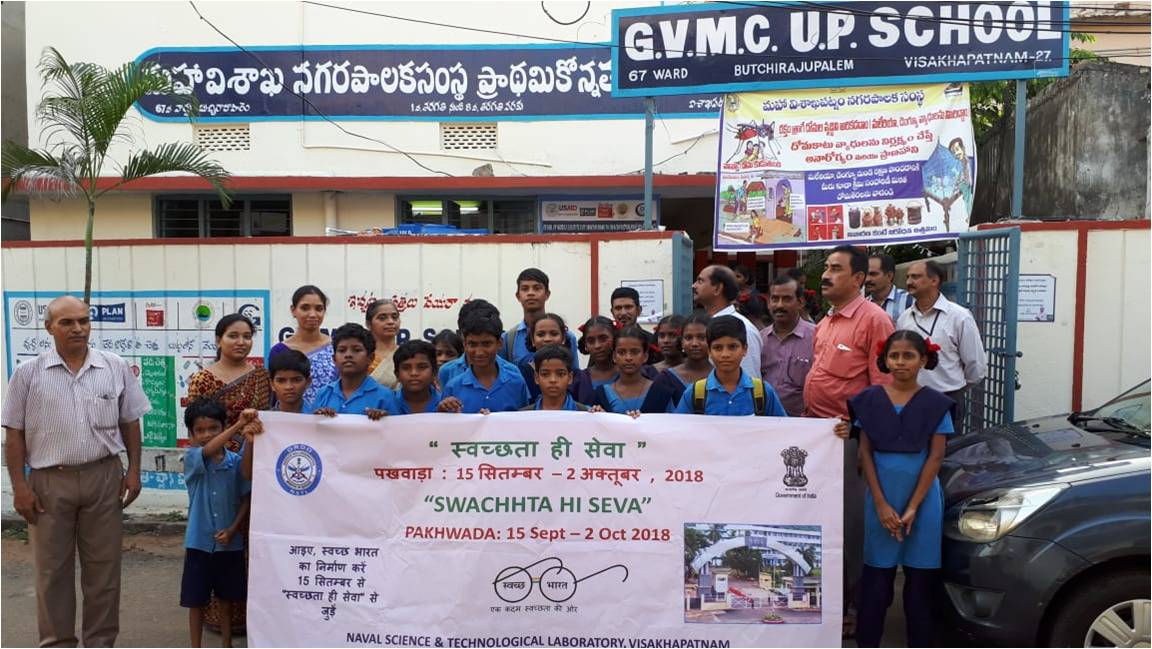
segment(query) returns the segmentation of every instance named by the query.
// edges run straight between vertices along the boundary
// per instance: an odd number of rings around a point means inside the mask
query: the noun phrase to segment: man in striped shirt
[[[894,282],[895,268],[895,260],[889,255],[881,253],[871,254],[868,260],[868,270],[865,283],[867,298],[884,310],[895,324],[902,313],[911,306],[913,301],[908,292],[895,286]]]
[[[15,509],[28,522],[36,574],[38,625],[41,646],[76,646],[74,558],[79,547],[83,601],[82,639],[84,647],[112,647],[118,634],[119,622],[122,510],[140,494],[141,416],[151,409],[148,400],[126,361],[117,355],[89,348],[90,323],[89,307],[76,297],[62,296],[49,303],[45,318],[46,329],[54,338],[54,348],[18,366],[10,379],[3,406],[2,423],[6,433],[5,458],[14,494]],[[128,471],[123,470],[119,453],[127,451]],[[32,468],[26,479],[24,465]]]

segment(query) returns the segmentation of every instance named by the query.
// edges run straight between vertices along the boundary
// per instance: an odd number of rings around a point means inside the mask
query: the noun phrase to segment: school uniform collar
[[[352,395],[346,398],[343,397],[342,377],[328,386],[345,402],[350,402],[371,392],[379,391],[383,387],[368,374],[360,385]]]
[[[706,389],[710,391],[717,391],[728,392],[719,380],[714,369],[708,375],[706,385]],[[736,389],[737,392],[747,389],[752,389],[753,385],[752,379],[742,370]]]
[[[80,372],[89,367],[106,368],[107,365],[105,360],[99,351],[90,347],[87,354],[83,365],[81,366]],[[46,369],[59,365],[67,368],[67,365],[56,349],[52,346],[45,354],[45,361],[44,366]]]
[[[563,411],[577,410],[574,399],[569,393],[566,397],[561,409]],[[535,401],[533,405],[533,410],[540,411],[542,407],[543,396],[539,396]]]
[[[404,414],[413,414],[410,407],[404,398],[403,390],[403,386],[397,386],[393,391],[396,402],[400,407]],[[429,385],[429,392],[430,394],[429,405],[435,412],[435,406],[440,400],[440,394],[434,385]]]
[[[475,375],[472,367],[470,365],[465,372],[461,380],[462,384],[468,385],[487,390],[494,390],[510,380],[507,375],[506,369],[496,362],[497,374],[496,378],[491,388],[485,388],[479,381]]]

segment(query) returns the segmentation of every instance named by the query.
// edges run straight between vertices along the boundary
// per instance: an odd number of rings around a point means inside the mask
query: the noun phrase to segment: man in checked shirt
[[[118,355],[89,348],[90,323],[89,306],[73,296],[61,296],[48,304],[44,324],[54,340],[54,348],[18,366],[10,379],[3,406],[2,423],[6,433],[5,458],[14,493],[15,510],[28,522],[36,575],[37,614],[40,646],[76,646],[74,560],[79,550],[83,599],[82,640],[85,647],[113,647],[119,628],[122,510],[140,494],[141,416],[151,409],[148,400],[126,361]],[[126,450],[129,467],[125,473],[119,455]],[[24,465],[32,468],[26,479]]]

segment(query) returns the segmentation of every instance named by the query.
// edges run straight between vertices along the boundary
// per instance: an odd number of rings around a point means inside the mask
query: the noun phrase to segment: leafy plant
[[[54,47],[44,50],[39,66],[46,92],[37,109],[37,116],[45,125],[46,148],[33,149],[10,140],[3,141],[2,170],[6,183],[1,197],[5,200],[17,188],[34,195],[74,197],[83,195],[86,205],[84,301],[90,301],[92,273],[92,242],[96,202],[105,194],[137,179],[162,173],[181,172],[194,174],[208,181],[226,206],[231,202],[224,184],[230,174],[221,166],[207,157],[197,145],[189,143],[165,143],[150,149],[137,149],[134,138],[125,128],[125,119],[136,102],[149,94],[166,94],[183,107],[191,120],[196,114],[196,104],[193,95],[177,93],[168,74],[155,63],[130,62],[112,70],[90,63],[69,63]],[[122,163],[109,161],[110,149],[116,143],[128,144],[129,152]],[[119,176],[109,187],[98,188],[106,163],[115,168]]]

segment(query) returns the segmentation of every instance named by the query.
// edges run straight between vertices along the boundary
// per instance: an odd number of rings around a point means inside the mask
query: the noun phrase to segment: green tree
[[[105,194],[137,179],[162,173],[183,172],[198,175],[209,182],[225,205],[231,203],[225,185],[229,174],[222,166],[207,157],[198,146],[190,143],[165,143],[149,149],[138,148],[125,123],[128,112],[137,101],[150,94],[167,94],[188,113],[190,120],[196,115],[196,104],[191,94],[177,94],[170,78],[158,65],[132,62],[111,70],[95,64],[82,62],[70,63],[54,48],[46,48],[38,65],[46,91],[35,113],[45,127],[46,148],[33,149],[9,140],[4,141],[2,148],[2,170],[5,181],[2,198],[6,200],[12,190],[21,189],[32,195],[83,196],[87,204],[84,299],[87,303],[91,298],[93,225],[97,201]],[[110,148],[117,143],[126,144],[129,150],[122,164],[109,160]],[[107,162],[119,174],[115,182],[102,190],[98,186]]]
[[[744,547],[740,547],[729,550],[724,556],[724,563],[734,571],[746,577],[754,579],[758,579],[760,570],[762,565],[762,558],[763,550]]]
[[[684,561],[686,576],[691,577],[694,572],[691,567],[692,563],[703,549],[712,544],[706,535],[694,528],[686,528],[684,539]]]

